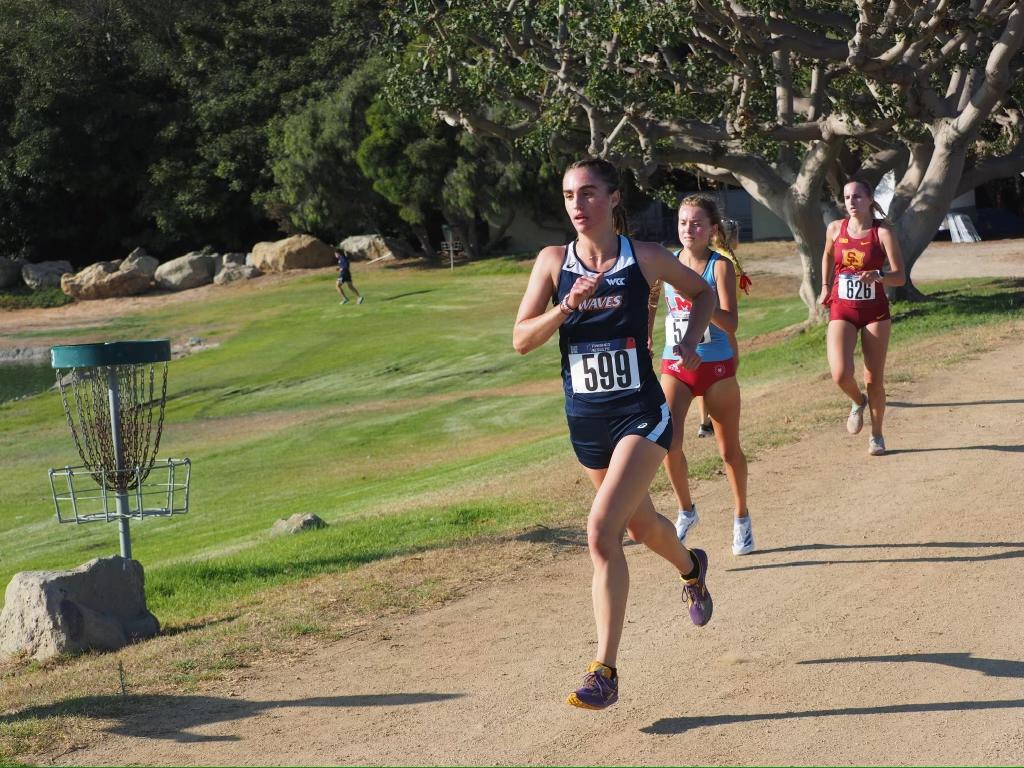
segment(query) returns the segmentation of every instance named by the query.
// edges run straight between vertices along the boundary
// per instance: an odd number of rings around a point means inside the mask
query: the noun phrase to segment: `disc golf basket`
[[[56,371],[63,407],[82,465],[49,470],[50,486],[59,523],[119,522],[121,557],[132,559],[129,520],[187,513],[191,462],[187,459],[155,460],[163,428],[170,343],[166,339],[59,346],[51,348],[51,364]]]

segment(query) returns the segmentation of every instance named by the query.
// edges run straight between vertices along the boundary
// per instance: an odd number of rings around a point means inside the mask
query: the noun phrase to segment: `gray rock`
[[[276,242],[260,242],[253,246],[252,255],[252,265],[264,272],[280,272],[295,269],[305,269],[325,267],[336,264],[333,248],[314,237],[302,234],[293,236]]]
[[[226,264],[213,280],[214,284],[221,285],[239,280],[249,279],[263,275],[255,266],[245,265]]]
[[[23,259],[14,259],[6,257],[0,257],[0,289],[10,288],[22,283],[22,269],[25,263]]]
[[[198,252],[192,252],[162,264],[156,269],[155,280],[158,287],[166,290],[177,291],[190,289],[212,282],[214,274],[214,261],[211,256]]]
[[[403,241],[396,239],[374,234],[370,235],[351,236],[342,241],[338,247],[352,261],[367,260],[388,260],[400,258],[408,258],[415,255],[413,249]]]
[[[66,260],[35,263],[25,263],[22,268],[22,278],[26,285],[34,290],[46,287],[60,287],[62,274],[73,273],[72,265]]]
[[[272,525],[271,534],[275,536],[299,533],[304,531],[320,529],[328,526],[320,517],[312,513],[296,513],[286,519],[279,519]]]
[[[146,609],[143,568],[138,561],[113,556],[93,560],[71,571],[29,571],[16,573],[7,588],[4,607],[0,617],[0,651],[9,654],[24,654],[40,660],[63,654],[95,650],[114,650],[135,641],[155,636],[159,631],[159,621]]]

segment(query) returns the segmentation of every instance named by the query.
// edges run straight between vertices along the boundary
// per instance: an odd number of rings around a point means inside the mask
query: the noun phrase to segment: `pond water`
[[[55,372],[48,361],[44,362],[22,362],[14,363],[4,362],[0,363],[0,403],[44,391],[55,384]]]

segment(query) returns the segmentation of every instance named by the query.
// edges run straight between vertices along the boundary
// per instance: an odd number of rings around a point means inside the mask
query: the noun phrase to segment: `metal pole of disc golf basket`
[[[48,471],[58,523],[80,523],[117,520],[119,528],[121,557],[132,559],[129,519],[187,513],[191,465],[188,459],[155,460],[163,428],[170,344],[167,339],[56,346],[51,349],[51,362],[56,374],[65,415],[82,464]]]

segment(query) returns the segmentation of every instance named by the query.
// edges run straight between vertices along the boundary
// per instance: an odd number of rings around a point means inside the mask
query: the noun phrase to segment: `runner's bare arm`
[[[513,332],[513,348],[521,354],[525,354],[543,345],[558,329],[569,315],[579,307],[581,302],[592,295],[597,285],[597,279],[584,276],[578,278],[561,305],[551,305],[551,299],[556,293],[558,276],[563,254],[562,247],[553,246],[544,249],[539,253],[532,270],[528,285],[521,302]]]
[[[878,232],[879,240],[886,252],[889,269],[882,277],[880,269],[878,277],[875,281],[885,286],[896,287],[904,285],[906,281],[903,258],[898,241],[891,229],[886,226],[880,226]]]
[[[717,288],[717,301],[718,305],[713,314],[711,322],[729,334],[734,335],[738,327],[737,286],[737,280],[734,265],[727,259],[719,259],[715,265],[715,276]]]
[[[666,282],[691,300],[690,317],[686,332],[681,343],[677,347],[677,352],[684,367],[693,368],[700,364],[700,358],[696,354],[696,346],[705,332],[717,303],[716,296],[707,283],[697,273],[681,264],[669,251],[655,243],[635,242],[637,258],[642,271],[649,284],[658,281]]]
[[[829,223],[826,229],[826,237],[822,260],[821,274],[822,280],[822,285],[818,300],[819,304],[824,305],[831,292],[833,277],[833,253],[834,242],[841,225],[841,220],[836,220]]]

